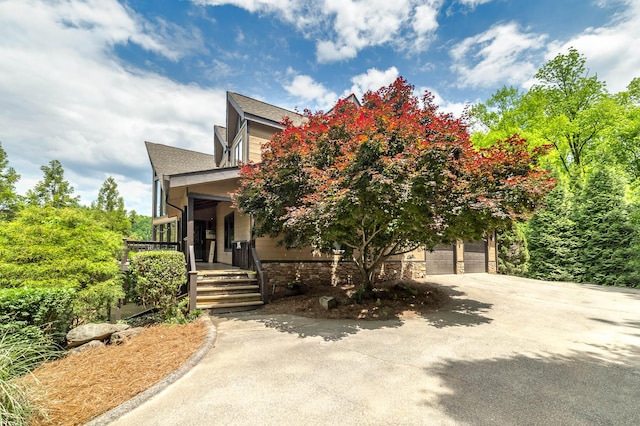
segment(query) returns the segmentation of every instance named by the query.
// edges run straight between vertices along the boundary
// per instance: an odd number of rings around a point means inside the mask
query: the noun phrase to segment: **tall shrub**
[[[144,305],[156,307],[162,317],[168,320],[179,315],[177,296],[180,288],[186,281],[186,261],[183,253],[175,251],[150,251],[134,253],[131,260],[131,269],[135,279],[137,291]]]
[[[638,262],[638,255],[634,248],[638,235],[630,219],[629,208],[624,200],[625,185],[609,168],[599,168],[590,175],[578,197],[575,210],[575,220],[579,244],[578,260],[582,267],[580,275],[576,278],[581,282],[587,282],[605,285],[628,286],[634,287],[638,285],[638,274],[635,268]]]
[[[521,224],[514,224],[512,228],[503,230],[497,233],[498,258],[498,269],[499,273],[503,274],[519,276],[525,276],[528,272],[530,256],[524,230]]]
[[[78,315],[87,319],[104,314],[104,306],[122,295],[119,272],[118,254],[122,247],[121,235],[107,229],[93,218],[90,210],[76,207],[56,208],[49,206],[36,207],[31,205],[20,210],[14,220],[0,227],[0,288],[37,287],[47,288],[70,287],[77,290],[75,308]]]
[[[575,281],[580,274],[582,267],[577,258],[577,253],[579,242],[576,237],[576,228],[571,214],[572,204],[567,192],[563,186],[559,185],[546,196],[546,208],[538,211],[529,222],[526,234],[530,257],[528,275],[533,278],[545,280],[560,281]]]

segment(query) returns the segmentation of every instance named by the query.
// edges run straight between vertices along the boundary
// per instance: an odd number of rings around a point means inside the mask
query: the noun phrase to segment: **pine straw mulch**
[[[37,387],[42,399],[41,403],[49,418],[36,418],[35,425],[76,425],[83,424],[95,417],[125,402],[141,392],[149,388],[179,368],[203,343],[207,333],[207,328],[202,320],[183,325],[156,325],[147,327],[142,333],[121,345],[115,345],[87,351],[44,364],[33,372],[39,383]]]
[[[292,295],[292,290],[284,286],[277,287],[275,292],[271,298],[270,303],[261,308],[262,313],[272,313],[289,314],[313,318],[368,320],[385,320],[418,316],[439,309],[449,297],[443,290],[430,283],[412,280],[391,280],[377,283],[372,294],[365,294],[363,298],[358,298],[356,287],[352,285],[341,285],[333,286],[329,284],[324,285],[310,286],[300,285],[297,290],[304,294]],[[320,305],[319,300],[321,296],[333,297],[338,303],[337,307],[327,310]]]

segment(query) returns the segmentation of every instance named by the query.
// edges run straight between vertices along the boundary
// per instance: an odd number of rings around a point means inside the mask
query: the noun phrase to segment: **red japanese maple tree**
[[[255,217],[257,234],[278,238],[288,248],[310,246],[328,254],[338,247],[351,257],[360,270],[364,287],[370,290],[381,264],[389,257],[411,251],[421,246],[431,249],[437,244],[450,243],[459,238],[479,238],[487,231],[528,215],[537,207],[554,182],[536,163],[537,151],[529,152],[525,141],[516,136],[485,149],[477,149],[472,146],[465,124],[449,115],[438,112],[428,92],[421,101],[413,93],[413,87],[400,77],[390,86],[365,94],[361,106],[345,100],[339,102],[329,113],[305,111],[306,122],[298,127],[286,121],[286,128],[263,146],[262,163],[245,165],[241,170],[241,183],[233,198],[238,208]]]

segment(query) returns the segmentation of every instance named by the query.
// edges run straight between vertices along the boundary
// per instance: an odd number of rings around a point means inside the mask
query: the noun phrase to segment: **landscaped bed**
[[[112,345],[75,354],[43,365],[34,371],[32,377],[28,376],[25,380],[39,380],[40,401],[48,416],[37,418],[35,424],[48,425],[76,425],[83,424],[95,417],[127,401],[136,395],[152,386],[182,366],[186,361],[203,343],[208,329],[201,320],[184,325],[157,325],[148,327],[139,335],[121,345]]]
[[[410,281],[387,281],[377,283],[372,293],[363,292],[353,285],[328,285],[309,286],[293,284],[288,286],[278,286],[269,303],[260,310],[264,313],[282,313],[314,318],[384,320],[425,313],[436,310],[444,303],[448,296],[440,289],[426,282]],[[331,309],[326,309],[320,304],[319,299],[324,296],[333,297],[338,305]]]

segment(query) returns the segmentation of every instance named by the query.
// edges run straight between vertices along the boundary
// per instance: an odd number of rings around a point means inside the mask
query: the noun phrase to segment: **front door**
[[[196,220],[194,223],[194,249],[196,261],[205,261],[206,247],[205,245],[206,241],[206,221]]]

